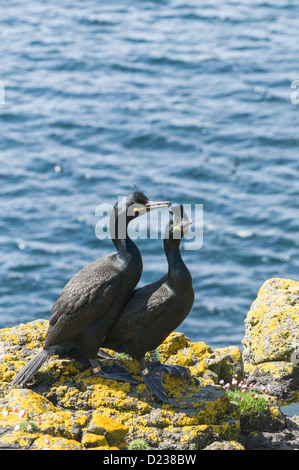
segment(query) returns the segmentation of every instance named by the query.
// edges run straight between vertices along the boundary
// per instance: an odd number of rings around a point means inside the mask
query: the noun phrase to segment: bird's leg
[[[99,364],[97,358],[92,359],[88,358],[90,363],[93,371],[96,376],[102,378],[120,381],[132,383],[137,384],[138,382],[132,377],[130,373],[123,368],[116,364],[109,365],[105,366]]]
[[[95,375],[96,375],[101,371],[101,367],[96,359],[89,359],[89,361],[92,367],[92,369]]]
[[[139,362],[141,375],[143,376],[144,382],[145,382],[147,386],[157,398],[163,402],[168,403],[169,403],[169,401],[166,393],[164,387],[162,380],[159,376],[155,374],[150,372],[146,366],[144,358],[142,358]]]
[[[188,368],[178,365],[162,364],[160,361],[160,356],[157,348],[154,350],[149,352],[150,357],[151,361],[149,364],[149,369],[154,370],[158,372],[167,373],[169,374],[178,376],[182,378],[186,377],[190,377],[190,374]]]
[[[83,354],[79,352],[77,348],[73,348],[58,357],[63,358],[72,358],[83,364],[87,364],[90,365],[90,360],[86,358]],[[98,361],[102,361],[111,359],[115,359],[112,355],[102,349],[99,349],[97,356]]]
[[[74,348],[60,357],[67,357],[75,359],[82,364],[91,365],[95,374],[96,375],[103,378],[112,379],[137,384],[138,382],[132,377],[130,373],[120,366],[116,364],[108,365],[101,365],[99,364],[106,360],[113,359],[113,356],[100,349],[97,354],[97,357],[93,359],[86,357],[75,348]]]

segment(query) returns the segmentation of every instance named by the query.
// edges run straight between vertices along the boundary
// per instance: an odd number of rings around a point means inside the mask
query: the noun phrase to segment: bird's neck
[[[138,248],[128,235],[128,220],[124,218],[124,219],[116,213],[116,215],[110,218],[110,230],[112,241],[117,251],[118,257],[124,259],[128,261],[132,259],[136,263],[141,263],[141,255]]]
[[[191,277],[190,273],[183,260],[181,256],[180,249],[180,239],[169,239],[164,241],[164,250],[167,258],[168,266],[168,279],[171,284],[175,285],[179,284],[182,287],[190,282]]]

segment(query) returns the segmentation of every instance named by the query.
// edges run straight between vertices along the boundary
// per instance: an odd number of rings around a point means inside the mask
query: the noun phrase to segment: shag
[[[43,349],[32,359],[25,366],[12,381],[12,385],[18,385],[23,384],[33,377],[48,357],[53,355],[73,357],[72,351],[76,351],[89,360],[91,366],[96,376],[118,380],[130,381],[130,374],[118,366],[101,367],[97,359],[98,352],[108,331],[138,283],[142,273],[142,260],[140,252],[128,235],[127,231],[129,222],[150,210],[170,206],[171,202],[151,202],[141,191],[136,191],[131,194],[120,199],[115,205],[110,218],[110,229],[112,240],[116,248],[115,252],[93,262],[81,270],[67,283],[53,307]]]
[[[153,369],[157,371],[163,371],[181,376],[188,375],[186,367],[162,364],[158,359],[147,366],[145,362],[146,353],[155,350],[166,338],[172,332],[181,324],[191,309],[194,301],[194,294],[191,275],[181,256],[180,249],[181,240],[192,222],[186,215],[182,205],[172,210],[173,216],[166,228],[164,239],[164,249],[168,263],[168,272],[161,279],[136,290],[126,304],[104,340],[103,347],[119,352],[124,352],[139,361],[140,371],[149,389],[163,402],[168,402],[168,400],[161,377],[151,371]]]

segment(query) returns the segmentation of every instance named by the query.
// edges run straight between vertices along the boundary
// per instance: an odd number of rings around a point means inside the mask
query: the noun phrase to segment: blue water
[[[49,318],[51,308],[67,281],[83,266],[112,251],[111,240],[97,240],[95,208],[102,202],[114,203],[117,197],[131,191],[134,183],[151,198],[188,204],[201,203],[204,208],[204,240],[201,250],[182,252],[193,276],[196,298],[193,309],[179,329],[194,341],[204,341],[214,348],[241,343],[244,333],[244,319],[263,282],[272,276],[299,279],[298,234],[299,180],[299,104],[292,103],[292,82],[299,79],[298,60],[299,5],[296,0],[209,1],[183,0],[27,1],[2,0],[0,20],[0,79],[5,88],[5,103],[0,105],[0,328],[40,318]],[[144,269],[141,284],[151,282],[164,274],[166,267],[161,240],[138,240],[138,245],[143,255]]]

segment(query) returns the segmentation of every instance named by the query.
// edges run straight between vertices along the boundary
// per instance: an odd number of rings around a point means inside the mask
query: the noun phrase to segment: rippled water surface
[[[193,276],[196,298],[193,309],[179,329],[195,342],[201,340],[212,346],[240,345],[244,334],[244,318],[262,283],[270,277],[298,278],[299,115],[296,90],[291,88],[292,81],[299,79],[298,62],[299,4],[294,0],[211,1],[183,0],[42,1],[2,0],[0,21],[0,79],[5,89],[5,103],[0,104],[0,242],[1,254],[0,277],[0,328],[39,318],[49,318],[51,308],[66,282],[84,265],[112,251],[111,240],[97,240],[95,208],[102,202],[114,203],[117,197],[131,191],[134,183],[151,198],[189,204],[204,204],[204,238],[201,250],[182,252]],[[137,240],[145,262],[141,284],[156,280],[167,268],[160,240]]]

